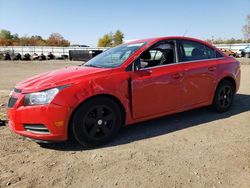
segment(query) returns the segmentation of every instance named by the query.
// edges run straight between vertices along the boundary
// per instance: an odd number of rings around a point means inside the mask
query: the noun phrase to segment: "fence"
[[[237,44],[213,44],[218,48],[222,48],[234,50],[243,49],[247,47],[248,46],[250,46],[250,43],[241,43]]]
[[[65,55],[69,56],[69,50],[85,50],[90,51],[97,50],[101,50],[103,51],[107,49],[108,48],[98,47],[94,48],[86,47],[60,47],[42,46],[0,46],[0,52],[5,52],[7,51],[11,53],[19,53],[22,55],[28,53],[32,56],[35,52],[36,53],[39,55],[43,53],[44,55],[48,55],[50,52],[56,56],[59,57],[63,55]]]
[[[22,55],[28,53],[32,56],[35,52],[36,53],[39,55],[43,53],[44,55],[48,55],[49,51],[50,52],[56,56],[59,57],[63,55],[65,55],[69,56],[69,50],[86,50],[91,52],[92,51],[97,50],[101,50],[103,51],[107,49],[108,48],[100,47],[96,47],[92,48],[88,47],[60,47],[42,46],[0,46],[0,52],[4,52],[8,51],[11,53],[19,53]],[[239,44],[215,44],[216,47],[221,48],[225,48],[235,50],[239,49],[243,49],[248,46],[250,46],[250,43],[241,43]]]

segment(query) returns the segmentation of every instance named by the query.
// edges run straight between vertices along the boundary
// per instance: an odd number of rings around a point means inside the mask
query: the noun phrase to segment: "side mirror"
[[[141,66],[141,63],[140,58],[137,58],[133,63],[133,71],[137,71],[140,70]]]
[[[140,61],[142,60],[139,58],[137,58],[135,62],[134,60],[133,67],[133,71],[137,71],[141,69],[141,68],[145,68],[148,64],[147,62]]]

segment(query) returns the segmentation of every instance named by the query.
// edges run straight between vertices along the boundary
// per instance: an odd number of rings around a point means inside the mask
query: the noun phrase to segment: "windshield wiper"
[[[92,67],[99,68],[104,68],[101,66],[99,66],[91,64],[86,64],[88,65],[85,64],[84,66]]]

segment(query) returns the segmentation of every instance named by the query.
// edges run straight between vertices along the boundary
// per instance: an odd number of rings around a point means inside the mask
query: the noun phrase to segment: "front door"
[[[136,70],[131,73],[131,81],[132,103],[132,111],[134,119],[144,118],[144,117],[157,115],[169,113],[181,110],[183,104],[182,95],[182,88],[181,81],[183,74],[178,64],[176,64],[174,47],[171,43],[166,43],[169,45],[160,45],[154,47],[140,56],[140,61],[148,65],[140,70]]]

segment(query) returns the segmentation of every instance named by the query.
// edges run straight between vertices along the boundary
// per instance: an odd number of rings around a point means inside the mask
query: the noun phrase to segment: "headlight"
[[[65,86],[62,87],[54,88],[46,90],[39,92],[34,93],[26,94],[24,100],[24,104],[25,106],[36,105],[49,104],[54,98],[62,88],[65,88]]]

